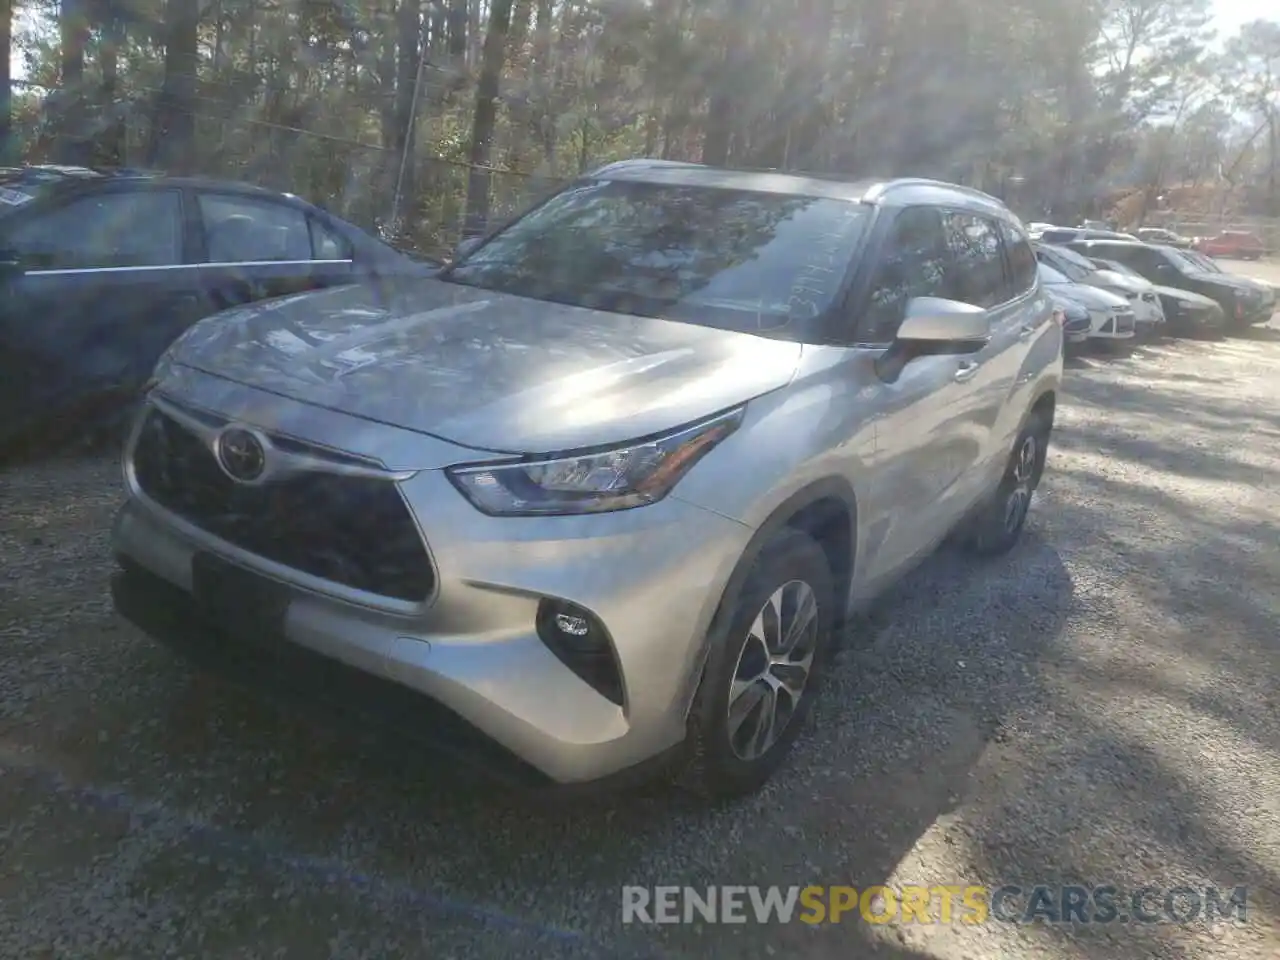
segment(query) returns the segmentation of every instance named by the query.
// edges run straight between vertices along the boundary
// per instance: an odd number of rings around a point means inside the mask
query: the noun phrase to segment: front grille
[[[1135,331],[1136,321],[1133,311],[1126,310],[1124,311],[1117,311],[1114,318],[1114,329],[1116,333],[1122,333]]]
[[[133,456],[133,470],[139,487],[151,500],[201,529],[251,553],[317,577],[363,591],[411,602],[423,601],[434,587],[434,574],[418,530],[393,481],[317,472],[289,475],[254,487],[235,483],[222,472],[209,448],[198,438],[163,412],[152,409],[145,418]]]

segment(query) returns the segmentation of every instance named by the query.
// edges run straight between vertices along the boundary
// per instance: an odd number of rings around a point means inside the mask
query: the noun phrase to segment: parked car
[[[1196,238],[1192,245],[1193,249],[1209,256],[1251,260],[1258,260],[1267,253],[1265,243],[1255,234],[1244,231],[1223,231],[1213,237]]]
[[[1037,238],[1041,243],[1060,245],[1076,240],[1089,239],[1106,239],[1137,240],[1133,235],[1109,230],[1086,228],[1066,228],[1057,227],[1041,231]]]
[[[1230,326],[1237,328],[1267,322],[1274,311],[1275,291],[1249,279],[1222,272],[1214,273],[1199,265],[1182,251],[1170,246],[1116,241],[1080,241],[1070,244],[1070,248],[1088,257],[1119,261],[1157,285],[1190,291],[1211,298],[1223,308]]]
[[[950,536],[982,555],[1007,551],[1017,541],[1044,465],[1062,373],[1062,335],[1022,226],[997,199],[969,189],[923,180],[842,182],[637,159],[586,175],[465,252],[437,276],[384,290],[350,287],[232,311],[197,324],[165,354],[125,452],[129,496],[114,525],[113,548],[124,564],[112,587],[121,614],[173,645],[254,678],[271,678],[353,704],[352,688],[377,688],[360,702],[381,713],[406,696],[436,719],[400,726],[454,742],[464,756],[545,784],[593,781],[679,757],[687,781],[716,796],[758,788],[788,755],[814,697],[839,624]]]
[[[1127,301],[1133,310],[1136,335],[1144,338],[1163,330],[1166,320],[1159,300],[1151,283],[1140,277],[1099,268],[1089,259],[1065,247],[1040,244],[1035,247],[1038,259],[1054,268],[1073,282],[1089,285],[1117,295]]]
[[[1220,264],[1211,257],[1194,250],[1186,249],[1181,251],[1182,255],[1203,268],[1208,272],[1217,274],[1228,273],[1233,276],[1240,275],[1224,270]],[[1273,291],[1277,294],[1277,300],[1280,301],[1280,284],[1266,278],[1252,277],[1246,277],[1251,281]]]
[[[1040,262],[1038,266],[1039,277],[1046,290],[1055,301],[1073,302],[1085,308],[1088,312],[1090,323],[1085,339],[1110,340],[1132,340],[1136,334],[1136,323],[1132,307],[1125,298],[1097,287],[1074,281],[1045,262]]]
[[[1226,328],[1226,315],[1220,305],[1212,299],[1190,291],[1166,286],[1152,285],[1152,289],[1159,298],[1167,328],[1171,333],[1200,335],[1205,334],[1218,335]],[[1118,261],[1099,259],[1094,261],[1100,268],[1143,279],[1135,271]]]
[[[310,289],[384,277],[425,274],[431,270],[336,217],[296,197],[236,183],[177,178],[139,171],[104,171],[70,167],[35,166],[0,170],[0,449],[102,421],[135,396],[166,347],[196,320],[232,305]]]
[[[1175,232],[1164,228],[1150,227],[1146,227],[1135,230],[1136,238],[1144,242],[1162,244],[1179,248],[1189,248],[1193,242],[1191,238],[1185,237]]]
[[[1055,284],[1045,281],[1044,272],[1040,272],[1042,287],[1053,303],[1059,315],[1059,321],[1063,330],[1064,342],[1069,345],[1078,345],[1087,341],[1093,324],[1088,308],[1080,302],[1069,297]],[[1038,271],[1052,270],[1039,265]]]

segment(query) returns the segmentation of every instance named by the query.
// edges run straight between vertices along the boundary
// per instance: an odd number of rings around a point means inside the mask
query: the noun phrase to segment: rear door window
[[[140,190],[101,193],[82,197],[9,226],[0,243],[16,252],[29,271],[170,266],[182,263],[182,224],[180,195],[174,190]]]
[[[1017,225],[1007,222],[1001,222],[1000,227],[1009,267],[1009,280],[1011,296],[1017,297],[1031,290],[1035,285],[1037,277],[1037,260],[1035,252],[1026,233]]]

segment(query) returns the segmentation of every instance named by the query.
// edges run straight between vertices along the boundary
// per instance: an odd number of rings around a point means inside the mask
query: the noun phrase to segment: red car
[[[1193,244],[1193,249],[1209,256],[1254,260],[1260,259],[1266,252],[1266,247],[1257,235],[1242,231],[1224,231],[1212,238],[1197,238]]]

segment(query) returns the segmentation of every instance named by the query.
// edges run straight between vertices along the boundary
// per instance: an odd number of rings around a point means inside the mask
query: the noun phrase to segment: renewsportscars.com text
[[[1222,888],[1201,886],[1145,887],[1129,891],[1113,885],[1092,886],[1072,885],[991,886],[957,885],[907,885],[895,887],[803,886],[624,887],[622,891],[622,923],[632,924],[731,923],[784,924],[798,922],[813,925],[858,921],[876,924],[983,924],[988,922],[1070,924],[1182,924],[1228,920],[1243,922],[1247,919],[1247,887]]]

